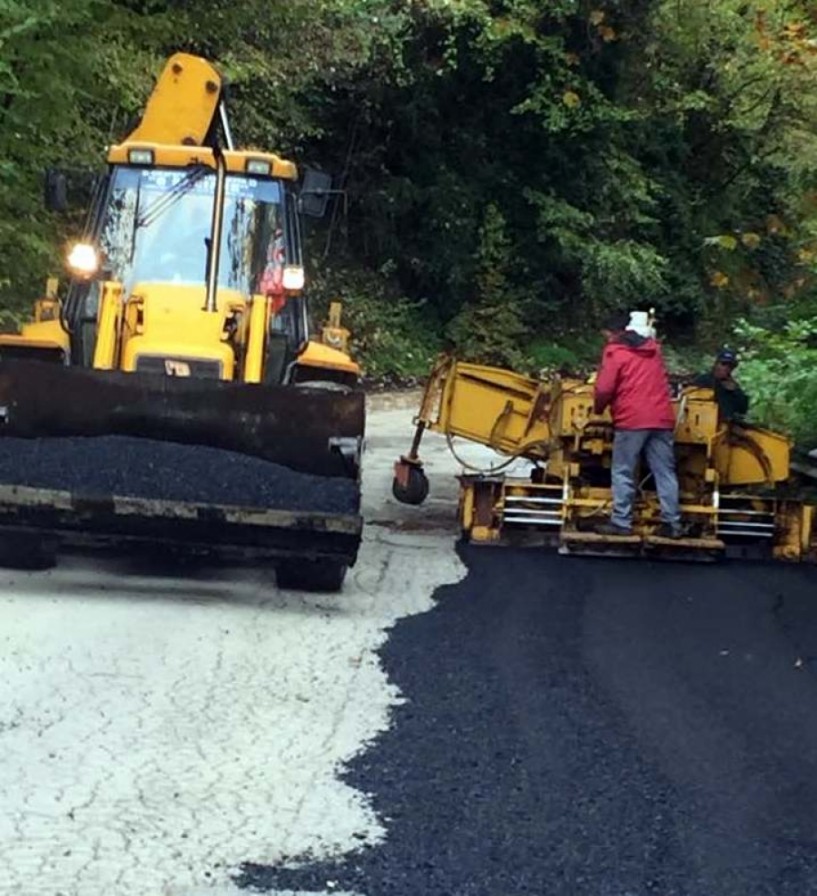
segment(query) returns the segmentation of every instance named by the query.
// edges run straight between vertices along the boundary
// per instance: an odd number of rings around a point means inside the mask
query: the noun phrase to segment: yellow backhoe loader
[[[612,499],[610,479],[613,433],[610,415],[593,413],[593,381],[555,376],[541,380],[507,370],[465,363],[446,355],[438,360],[430,375],[416,421],[415,437],[408,453],[396,462],[392,493],[402,503],[422,504],[429,491],[419,451],[425,429],[445,434],[453,451],[455,437],[489,447],[507,459],[480,470],[471,469],[460,476],[459,518],[463,534],[474,543],[548,544],[567,554],[645,556],[708,561],[724,556],[802,561],[817,561],[815,506],[802,501],[792,480],[791,442],[781,434],[748,424],[721,421],[713,390],[678,386],[674,400],[676,457],[686,538],[659,538],[659,506],[649,471],[642,471],[632,536],[607,536],[592,530],[610,514]],[[528,461],[524,474],[513,471],[514,461]]]
[[[169,58],[136,128],[107,152],[107,170],[96,179],[84,233],[68,255],[70,281],[62,296],[54,280],[35,306],[34,319],[16,334],[0,335],[0,546],[2,555],[50,554],[61,546],[132,550],[155,547],[231,560],[274,561],[280,586],[338,591],[347,568],[355,562],[361,537],[360,464],[365,414],[357,364],[347,355],[337,307],[319,339],[310,336],[305,299],[301,236],[302,215],[323,213],[332,181],[315,171],[301,181],[295,165],[274,153],[234,148],[219,72],[205,59],[181,53]],[[51,210],[64,209],[69,182],[64,172],[48,172],[45,202]]]

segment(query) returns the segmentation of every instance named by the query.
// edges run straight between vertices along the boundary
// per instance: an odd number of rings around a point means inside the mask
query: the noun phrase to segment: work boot
[[[674,525],[665,522],[660,524],[656,532],[657,537],[676,540],[684,537],[684,533],[683,528],[679,525]]]
[[[597,534],[611,536],[627,537],[633,534],[631,528],[621,526],[610,521],[607,521],[596,526],[593,531]]]

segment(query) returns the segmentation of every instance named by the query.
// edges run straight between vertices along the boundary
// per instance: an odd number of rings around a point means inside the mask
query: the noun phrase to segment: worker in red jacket
[[[671,401],[668,379],[659,343],[652,337],[641,335],[628,327],[630,315],[618,312],[608,320],[603,331],[607,341],[595,384],[594,411],[600,414],[609,406],[615,429],[611,473],[613,508],[610,520],[595,529],[599,534],[624,536],[632,534],[633,504],[636,492],[635,470],[642,451],[653,475],[660,504],[662,523],[657,533],[661,537],[678,538],[682,536],[678,483],[675,468],[674,443],[675,417]]]

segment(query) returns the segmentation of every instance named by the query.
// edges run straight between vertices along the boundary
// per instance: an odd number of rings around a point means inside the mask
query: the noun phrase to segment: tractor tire
[[[0,568],[30,571],[39,571],[53,568],[57,564],[56,545],[34,534],[14,534],[0,534]]]
[[[292,559],[281,561],[276,565],[276,578],[279,589],[296,590],[310,592],[335,593],[340,591],[348,568],[346,564],[334,561],[313,561]]]

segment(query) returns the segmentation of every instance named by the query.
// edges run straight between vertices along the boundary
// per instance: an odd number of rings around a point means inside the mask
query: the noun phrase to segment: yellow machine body
[[[100,281],[97,323],[92,366],[100,370],[138,371],[140,359],[156,359],[168,375],[188,376],[196,366],[218,372],[217,379],[260,382],[264,379],[264,355],[273,317],[281,310],[266,296],[219,288],[217,309],[207,309],[204,287],[180,286],[171,282],[134,283],[129,289],[114,280]],[[179,52],[168,60],[149,99],[140,122],[124,141],[107,150],[108,165],[139,172],[149,169],[188,172],[193,166],[216,171],[221,163],[227,175],[248,180],[262,176],[272,181],[293,182],[299,177],[296,165],[274,153],[251,150],[217,149],[206,144],[217,117],[222,93],[222,77],[206,59]],[[34,321],[23,326],[19,334],[0,334],[0,354],[6,357],[68,357],[71,344],[53,280],[49,281],[46,298],[35,303]],[[354,383],[361,370],[344,350],[323,350],[321,334],[314,339],[303,339],[298,348],[299,359],[318,378]],[[283,297],[294,303],[301,302],[300,289],[282,290]]]
[[[726,553],[759,554],[789,561],[814,558],[814,507],[791,497],[791,443],[786,436],[753,425],[721,422],[713,391],[698,387],[681,388],[673,401],[676,415],[675,441],[682,514],[689,536],[677,540],[658,537],[659,504],[647,470],[641,470],[632,537],[609,537],[593,532],[594,524],[609,515],[612,503],[610,480],[613,432],[610,415],[593,413],[593,382],[555,377],[543,381],[501,369],[466,363],[444,356],[432,370],[416,422],[419,426],[412,451],[395,466],[395,493],[398,498],[421,464],[418,453],[420,435],[426,429],[484,445],[509,458],[530,461],[530,476],[504,475],[506,463],[462,474],[459,513],[463,531],[474,542],[496,543],[525,536],[555,544],[565,553],[647,553],[707,559]]]
[[[348,332],[340,325],[340,303],[334,305],[327,326],[316,335],[310,333],[304,295],[299,174],[296,164],[274,153],[234,148],[224,108],[222,78],[209,61],[179,52],[168,59],[137,126],[122,141],[106,150],[107,172],[96,179],[84,235],[69,257],[70,282],[61,295],[55,280],[49,280],[44,298],[35,303],[33,319],[16,334],[0,334],[0,405],[5,411],[3,435],[32,437],[116,434],[208,445],[251,454],[301,472],[352,479],[358,488],[365,410],[359,385],[360,367],[348,354]],[[336,558],[343,569],[356,555],[363,521],[355,513]],[[335,549],[316,546],[321,525],[313,522],[303,542],[305,555],[318,560]],[[288,535],[287,556],[298,553],[294,535]]]

